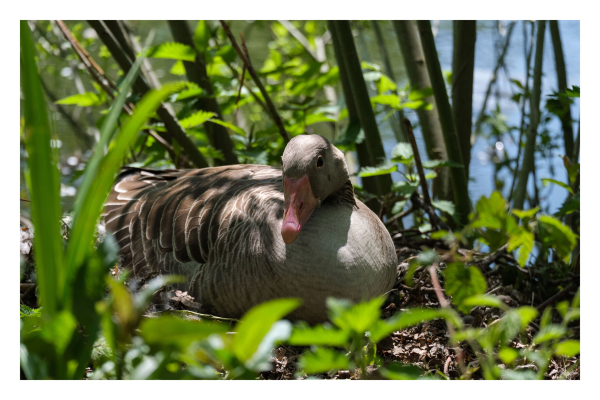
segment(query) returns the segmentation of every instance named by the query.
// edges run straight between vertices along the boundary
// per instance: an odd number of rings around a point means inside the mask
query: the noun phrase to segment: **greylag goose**
[[[113,232],[120,246],[121,267],[133,269],[134,277],[153,272],[184,275],[188,293],[217,315],[238,318],[253,306],[268,300],[284,297],[299,297],[304,303],[288,317],[313,323],[327,320],[326,298],[330,296],[349,299],[356,302],[383,294],[392,288],[396,274],[397,258],[391,237],[377,216],[355,197],[343,153],[323,137],[316,135],[300,135],[293,138],[285,148],[280,169],[262,165],[238,165],[190,170],[156,170],[128,168],[118,178],[105,205],[105,220],[107,229]]]

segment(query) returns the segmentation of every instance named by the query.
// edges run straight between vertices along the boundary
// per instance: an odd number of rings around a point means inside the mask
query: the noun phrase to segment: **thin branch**
[[[530,43],[528,48],[526,46],[526,75],[524,92],[522,97],[520,126],[516,162],[507,203],[511,203],[514,192],[515,185],[517,180],[522,149],[522,143],[525,130],[525,109],[527,101],[529,98],[528,91],[529,93],[529,87],[531,59],[534,46],[534,25],[532,22],[531,27]],[[523,21],[523,25],[524,43],[526,40],[526,32],[525,21]]]
[[[504,61],[505,56],[510,42],[510,38],[515,24],[515,22],[512,22],[509,27],[507,33],[503,48],[501,53],[498,59],[491,79],[488,85],[482,106],[481,110],[476,121],[473,132],[474,136],[480,132],[481,125],[485,116],[485,112],[487,107],[487,102],[491,93],[492,87],[495,83],[497,78],[498,71]]]
[[[280,135],[281,135],[286,143],[290,140],[289,136],[279,115],[273,103],[264,86],[260,80],[253,67],[250,60],[245,55],[240,48],[228,25],[224,20],[219,20],[230,40],[234,49],[242,61],[246,66],[254,82],[261,92],[266,104],[268,111],[279,130]]]
[[[204,168],[209,166],[207,162],[198,149],[187,135],[185,131],[174,116],[162,104],[157,110],[157,114],[164,123],[167,130],[179,143],[195,166],[199,168]],[[107,47],[123,71],[126,73],[131,69],[132,65],[128,57],[108,28],[103,21],[98,21],[90,20],[88,22],[96,31],[103,42]],[[143,95],[150,90],[150,86],[139,75],[134,83],[134,89]]]
[[[573,282],[572,284],[560,291],[556,294],[545,301],[541,304],[537,306],[537,310],[540,312],[542,311],[548,306],[552,304],[563,297],[570,291],[576,288],[579,283],[577,282]]]
[[[416,167],[420,179],[420,183],[424,198],[425,204],[429,206],[426,209],[430,217],[431,222],[435,224],[436,218],[432,214],[436,215],[432,207],[431,200],[429,195],[427,183],[424,172],[419,152],[414,135],[413,131],[412,126],[408,118],[404,118],[403,122],[404,124],[405,130],[407,133],[408,139],[413,151],[413,154]]]
[[[437,262],[428,267],[428,271],[431,277],[432,284],[433,286],[440,305],[440,307],[450,309],[450,304],[442,292],[441,286],[437,277],[437,270],[438,266]],[[457,355],[460,370],[464,374],[466,370],[463,360],[462,353],[462,349],[456,344],[453,348]],[[455,332],[453,325],[447,321],[446,323],[450,336],[453,337]]]

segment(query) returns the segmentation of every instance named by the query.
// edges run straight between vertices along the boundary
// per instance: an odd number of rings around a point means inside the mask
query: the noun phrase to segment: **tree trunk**
[[[214,91],[206,70],[205,55],[199,53],[194,44],[192,33],[189,28],[187,21],[181,20],[174,21],[170,20],[168,22],[173,38],[178,42],[189,46],[196,49],[196,55],[195,62],[184,61],[185,68],[187,77],[191,82],[195,83],[205,91],[208,96],[204,98],[200,98],[195,107],[196,110],[200,110],[209,111],[215,113],[218,119],[223,120],[219,105],[213,95]],[[233,152],[233,144],[226,127],[209,122],[203,124],[211,144],[224,155],[224,160],[214,159],[215,165],[229,165],[238,163],[237,157]]]
[[[557,76],[558,86],[558,91],[561,92],[567,89],[567,82],[565,62],[559,30],[558,21],[554,20],[549,21],[550,32],[553,45]],[[573,136],[573,131],[570,105],[566,104],[566,113],[561,118],[562,128],[563,128],[565,152],[567,156],[572,157],[574,153],[573,150],[574,145]]]
[[[341,60],[345,66],[352,94],[360,122],[364,132],[366,145],[371,163],[375,165],[385,162],[386,158],[385,153],[372,107],[356,50],[349,22],[347,21],[329,21],[328,23],[333,36],[337,37],[343,60]],[[377,194],[384,195],[390,191],[392,183],[391,174],[376,176],[377,186]]]
[[[371,21],[373,29],[375,34],[385,73],[393,82],[396,82],[391,65],[381,30],[377,21]],[[403,110],[399,109],[389,118],[390,124],[394,133],[395,137],[398,142],[408,142],[408,137],[403,124],[404,116]],[[396,90],[393,94],[397,94]]]
[[[438,107],[440,122],[449,160],[464,166],[464,163],[453,117],[452,109],[450,105],[440,64],[429,20],[417,21],[424,55],[432,86],[436,103]],[[470,201],[468,191],[468,183],[464,168],[450,168],[450,173],[457,219],[460,225],[465,225],[468,221],[468,216],[471,210]]]
[[[538,126],[540,118],[540,104],[543,58],[543,53],[545,26],[546,21],[542,20],[537,22],[537,32],[533,80],[532,98],[530,104],[531,121],[527,135],[526,145],[523,158],[522,166],[518,177],[518,181],[514,197],[513,208],[518,209],[523,209],[527,188],[527,184],[529,175],[533,169],[535,158],[535,146]]]
[[[338,63],[339,72],[341,84],[348,113],[348,124],[346,131],[351,131],[356,129],[360,130],[360,122],[351,87],[348,75],[337,35],[332,34],[332,40],[336,59]],[[360,143],[355,143],[357,156],[360,167],[376,165],[371,160],[364,140]],[[377,184],[376,177],[362,177],[363,188],[368,192],[373,194],[377,193]],[[368,204],[371,209],[375,209],[375,204]],[[330,25],[329,30],[334,31]]]
[[[432,86],[431,84],[419,38],[417,28],[414,21],[392,21],[396,33],[405,64],[411,87],[415,89],[424,89]],[[429,160],[447,160],[448,158],[438,114],[438,108],[434,98],[431,96],[425,99],[434,106],[432,110],[416,109],[419,119],[424,140]],[[441,199],[449,200],[452,198],[449,172],[447,168],[441,168],[433,186],[433,195]]]
[[[452,105],[457,132],[459,139],[465,169],[465,173],[468,179],[469,174],[471,143],[472,121],[472,113],[473,81],[475,54],[476,28],[476,21],[454,21],[454,35],[452,77]]]

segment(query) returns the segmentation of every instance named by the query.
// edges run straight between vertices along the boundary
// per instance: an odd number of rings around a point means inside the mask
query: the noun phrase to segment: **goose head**
[[[348,169],[342,152],[326,139],[318,135],[300,135],[295,137],[289,142],[284,151],[281,164],[283,175],[284,199],[284,211],[281,232],[282,238],[287,245],[293,243],[317,206],[331,195],[341,190],[349,179]]]

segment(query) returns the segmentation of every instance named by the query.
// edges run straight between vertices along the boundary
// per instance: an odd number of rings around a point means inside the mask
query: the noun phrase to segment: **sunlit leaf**
[[[541,242],[547,247],[555,249],[559,257],[568,262],[570,259],[571,253],[577,242],[577,237],[571,230],[569,226],[565,225],[557,219],[548,215],[544,215],[539,217],[538,218],[538,231]]]
[[[557,355],[567,357],[572,357],[580,353],[580,340],[566,340],[555,345],[554,349],[554,353]]]
[[[540,330],[535,336],[533,340],[536,344],[539,344],[550,340],[562,338],[566,333],[566,328],[562,326],[554,324],[551,324]]]
[[[427,169],[431,169],[436,168],[443,167],[464,168],[461,164],[453,162],[454,161],[444,160],[439,160],[435,159],[437,160],[427,160],[422,162],[422,164],[423,168]]]
[[[374,167],[365,167],[361,168],[358,174],[361,177],[367,177],[384,175],[392,173],[397,171],[397,166],[390,164],[385,164],[380,166]]]
[[[216,113],[200,110],[188,117],[179,121],[181,126],[186,129],[194,127],[200,125],[214,117]]]
[[[552,183],[557,185],[565,189],[571,193],[572,195],[573,193],[573,191],[571,187],[564,183],[556,180],[554,179],[545,178],[540,180],[546,185],[549,183]]]
[[[381,314],[380,307],[386,299],[382,296],[374,298],[367,302],[362,302],[348,307],[347,303],[333,298],[328,298],[327,303],[329,310],[329,315],[332,322],[339,327],[345,330],[351,330],[359,333],[363,333],[369,329],[379,318]]]
[[[406,164],[411,163],[414,157],[411,145],[408,143],[400,142],[393,148],[391,154],[392,162],[400,162]]]
[[[156,58],[171,59],[194,62],[196,55],[196,51],[191,47],[187,45],[181,43],[175,42],[168,42],[152,47],[148,50],[147,57]]]
[[[217,322],[198,321],[188,320],[172,316],[162,316],[158,318],[147,318],[143,320],[140,326],[141,335],[148,344],[167,346],[174,344],[184,349],[193,342],[206,338],[212,334],[218,333],[225,334],[229,329],[228,324]]]
[[[439,200],[437,201],[431,201],[432,206],[437,209],[441,211],[445,212],[453,216],[455,212],[455,206],[453,202],[445,200]]]
[[[81,107],[96,106],[103,104],[103,102],[99,96],[95,93],[91,92],[85,92],[87,93],[78,94],[67,97],[56,101],[56,104],[63,104],[76,105]]]
[[[483,306],[499,308],[503,310],[507,310],[508,308],[506,304],[496,296],[488,295],[484,294],[480,294],[469,297],[464,300],[462,304],[467,307]]]
[[[248,361],[257,350],[264,337],[269,331],[274,323],[301,305],[301,301],[297,299],[278,299],[266,302],[256,306],[249,310],[242,318],[234,329],[237,333],[234,339],[233,346],[233,350],[238,359],[243,362]]]
[[[451,295],[453,303],[457,305],[458,309],[464,313],[468,313],[471,307],[463,301],[474,295],[484,294],[487,288],[487,284],[485,279],[477,267],[473,266],[466,267],[461,263],[452,263],[443,271],[446,282],[445,288],[447,294]]]
[[[313,327],[304,326],[300,327],[298,326],[294,327],[291,335],[287,342],[289,344],[295,346],[324,345],[329,346],[344,347],[347,345],[349,338],[349,331],[337,329],[331,326],[317,325]]]
[[[194,33],[193,40],[197,50],[201,54],[207,50],[209,46],[209,40],[211,36],[210,29],[206,21],[204,20],[200,20]]]
[[[345,355],[333,349],[319,347],[314,351],[306,352],[298,359],[298,367],[304,371],[308,375],[327,372],[331,370],[343,370],[349,368],[349,360]]]

